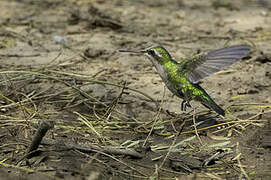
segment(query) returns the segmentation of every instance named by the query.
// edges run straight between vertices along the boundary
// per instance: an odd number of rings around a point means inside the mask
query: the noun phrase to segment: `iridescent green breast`
[[[177,64],[174,62],[166,62],[164,66],[167,75],[167,79],[165,82],[168,88],[176,95],[181,98],[188,100],[194,99],[194,97],[200,96],[208,98],[209,96],[201,89],[197,88],[197,85],[194,84],[189,81],[186,77],[186,73],[180,73],[183,72],[179,70],[178,64]]]
[[[185,81],[187,81],[185,77],[180,75],[178,70],[178,66],[175,62],[171,61],[166,62],[164,65],[165,74],[167,74],[167,76],[165,80],[164,79],[166,86],[167,84],[168,89],[174,94],[181,98],[184,98],[184,93],[182,88],[187,82]]]

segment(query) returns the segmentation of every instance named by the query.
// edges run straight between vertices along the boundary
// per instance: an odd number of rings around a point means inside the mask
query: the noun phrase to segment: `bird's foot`
[[[191,108],[192,107],[190,103],[188,102],[190,101],[183,100],[181,103],[181,109],[182,111],[186,111],[186,107],[190,107]]]

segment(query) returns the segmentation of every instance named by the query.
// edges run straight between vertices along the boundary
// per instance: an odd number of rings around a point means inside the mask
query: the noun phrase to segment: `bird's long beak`
[[[127,52],[138,53],[142,53],[140,54],[145,53],[146,53],[146,50],[130,50],[122,49],[118,51],[121,52]]]

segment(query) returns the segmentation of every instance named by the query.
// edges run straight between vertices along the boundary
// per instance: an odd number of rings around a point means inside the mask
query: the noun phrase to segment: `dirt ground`
[[[0,0],[0,179],[85,179],[89,180],[102,179],[260,179],[271,179],[271,60],[271,3],[267,0],[241,0],[237,1],[211,0],[147,0],[107,0]],[[226,112],[226,117],[223,119],[196,102],[192,102],[193,109],[182,112],[180,108],[180,100],[165,88],[164,84],[152,65],[144,56],[118,52],[119,49],[142,49],[158,44],[163,45],[171,54],[176,59],[219,48],[230,45],[248,44],[253,47],[249,56],[228,68],[204,79],[200,84]],[[54,126],[46,134],[38,148],[30,157],[28,152],[33,136],[42,123],[53,122]]]

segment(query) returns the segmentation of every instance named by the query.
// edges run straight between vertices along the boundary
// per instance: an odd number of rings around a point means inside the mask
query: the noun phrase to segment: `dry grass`
[[[161,108],[157,111],[156,116],[148,121],[140,120],[123,113],[118,107],[122,99],[123,94],[133,93],[145,97],[145,101],[152,102],[156,105],[154,99],[143,92],[129,87],[125,83],[120,84],[99,80],[88,76],[46,68],[29,71],[22,70],[6,71],[0,71],[0,95],[1,99],[0,112],[1,128],[7,128],[12,136],[21,135],[16,141],[6,142],[0,146],[1,150],[7,148],[17,156],[21,156],[26,152],[29,141],[40,120],[53,120],[57,123],[50,137],[66,136],[67,137],[77,138],[80,142],[86,142],[87,137],[91,136],[96,138],[88,139],[92,143],[101,146],[112,146],[116,148],[133,149],[141,146],[145,146],[150,140],[150,136],[157,135],[171,141],[170,145],[161,144],[151,145],[151,151],[156,157],[152,159],[153,163],[158,165],[153,167],[147,167],[153,170],[153,174],[146,174],[137,169],[138,164],[129,164],[116,156],[99,151],[95,151],[127,167],[138,175],[133,175],[134,178],[158,178],[160,173],[167,172],[172,172],[168,169],[162,167],[171,155],[169,154],[178,152],[182,154],[190,155],[195,155],[200,152],[210,152],[227,147],[227,154],[232,154],[239,146],[231,145],[229,139],[235,134],[241,134],[249,127],[254,126],[261,127],[267,121],[261,117],[266,113],[270,113],[271,104],[245,103],[233,104],[227,108],[227,118],[223,119],[219,124],[202,128],[198,128],[199,123],[194,120],[202,115],[213,118],[218,117],[206,110],[200,111],[196,113],[186,113],[171,115],[166,114]],[[101,98],[93,96],[93,93],[82,90],[84,86],[87,86],[91,84],[100,84],[117,88],[119,92],[117,96],[111,101],[101,100]],[[227,159],[225,163],[215,168],[207,168],[209,172],[204,175],[220,180],[225,168],[229,168],[224,164],[230,164],[234,171],[241,172],[247,177],[247,173],[240,163],[240,156],[234,160]],[[11,160],[15,158],[8,155],[2,157],[0,162],[2,166],[17,169],[21,171],[32,172],[37,171],[20,164],[16,164]],[[117,133],[144,134],[148,134],[147,138],[137,140],[129,139],[116,141],[112,135]],[[208,144],[201,140],[199,133],[208,129],[215,129],[209,137],[215,139],[219,137],[221,141]],[[259,112],[242,119],[238,118],[233,112],[239,109],[255,109]],[[184,122],[191,125],[192,129],[176,130],[168,130],[163,127],[170,125],[174,126],[175,122]],[[160,159],[163,161],[159,164],[155,163]],[[221,138],[221,134],[227,135]],[[128,175],[126,172],[117,172],[122,173]],[[174,172],[180,175],[183,173]],[[103,164],[103,160],[98,160]],[[202,143],[194,143],[198,141]],[[22,140],[20,143],[18,139]]]

